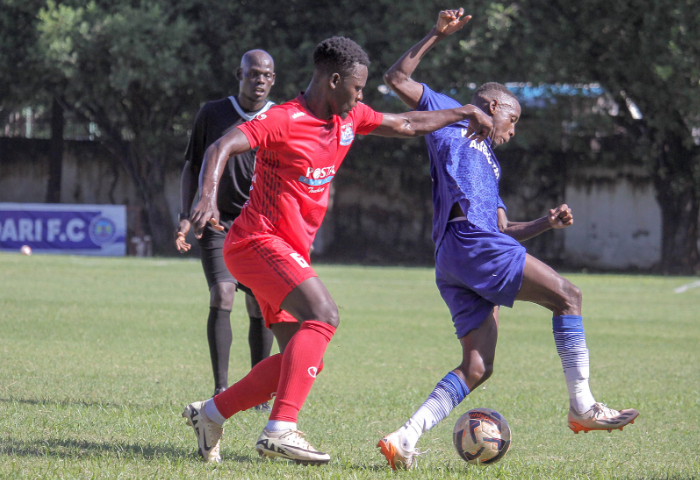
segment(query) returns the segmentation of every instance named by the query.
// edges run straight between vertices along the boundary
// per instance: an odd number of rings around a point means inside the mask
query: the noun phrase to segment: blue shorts
[[[526,255],[526,249],[517,241],[511,237],[499,232],[489,232],[478,229],[465,220],[448,223],[444,237],[436,255],[436,282],[439,290],[451,313],[458,338],[465,336],[468,332],[479,327],[495,306],[500,305],[511,307],[521,286]]]

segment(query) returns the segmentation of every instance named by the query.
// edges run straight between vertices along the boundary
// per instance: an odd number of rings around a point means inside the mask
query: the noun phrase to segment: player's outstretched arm
[[[416,109],[423,92],[423,86],[410,78],[424,55],[436,44],[447,36],[461,29],[472,17],[468,15],[464,17],[464,10],[461,8],[457,10],[446,10],[440,12],[435,26],[424,38],[401,57],[384,75],[384,81],[399,97],[404,103],[412,109]]]
[[[489,137],[493,128],[493,119],[477,107],[472,105],[465,105],[457,108],[431,111],[416,111],[399,114],[392,114],[384,113],[382,124],[369,134],[372,135],[391,137],[412,137],[426,135],[454,123],[465,120],[469,120],[466,137],[476,139],[479,143]]]
[[[199,186],[201,194],[201,198],[193,210],[190,220],[196,237],[200,238],[207,222],[213,225],[215,229],[223,231],[224,227],[219,224],[219,213],[216,202],[219,183],[229,157],[243,153],[251,149],[248,139],[239,129],[235,128],[212,144],[206,151],[199,179]]]
[[[498,209],[498,223],[500,231],[519,241],[524,241],[540,234],[550,229],[556,229],[565,228],[573,225],[573,216],[571,210],[565,203],[553,209],[550,209],[549,214],[536,220],[529,222],[509,222],[507,218],[505,210],[501,208]]]

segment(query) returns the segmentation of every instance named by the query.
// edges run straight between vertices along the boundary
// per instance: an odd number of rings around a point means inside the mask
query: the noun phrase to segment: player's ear
[[[275,84],[276,74],[274,73],[272,73],[272,80],[270,86],[271,84],[271,86]]]
[[[499,104],[498,100],[495,98],[493,98],[489,103],[489,112],[492,117],[494,115]]]
[[[239,82],[242,81],[243,77],[243,70],[240,66],[236,71],[236,77]]]
[[[341,77],[339,73],[334,73],[330,76],[329,80],[329,84],[330,88],[334,89],[338,87],[341,81]]]

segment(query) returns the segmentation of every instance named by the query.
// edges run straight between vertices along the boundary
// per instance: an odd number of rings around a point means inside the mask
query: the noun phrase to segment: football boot
[[[610,432],[614,429],[622,430],[625,425],[633,424],[639,413],[634,409],[615,410],[601,403],[595,403],[590,410],[582,414],[578,414],[573,408],[570,408],[568,418],[568,426],[573,432],[577,434],[581,431],[586,432],[594,430],[606,430]]]
[[[187,406],[181,416],[187,419],[187,424],[193,427],[198,440],[199,454],[205,461],[212,462],[221,463],[222,459],[220,453],[220,442],[223,432],[223,426],[210,420],[206,415],[204,411],[204,407],[205,401],[195,402]]]
[[[256,449],[259,455],[272,458],[277,457],[293,460],[298,464],[309,465],[319,465],[328,463],[330,460],[330,455],[318,451],[307,441],[303,437],[303,433],[299,431],[291,429],[271,432],[265,428],[256,442]]]

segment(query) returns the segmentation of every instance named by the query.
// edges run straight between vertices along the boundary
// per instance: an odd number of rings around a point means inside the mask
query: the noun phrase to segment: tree
[[[611,118],[614,124],[626,132],[627,142],[633,145],[631,161],[645,166],[653,179],[663,219],[661,271],[675,273],[693,273],[700,270],[698,215],[700,211],[700,147],[693,141],[692,128],[700,125],[700,14],[694,1],[669,1],[629,0],[612,2],[601,0],[587,1],[556,0],[548,2],[523,1],[512,4],[507,15],[511,26],[499,38],[499,52],[508,52],[504,65],[516,62],[519,70],[511,72],[515,81],[571,82],[598,82],[623,108],[620,115]],[[625,111],[624,105],[637,105],[642,118]],[[599,125],[599,131],[607,129]]]

